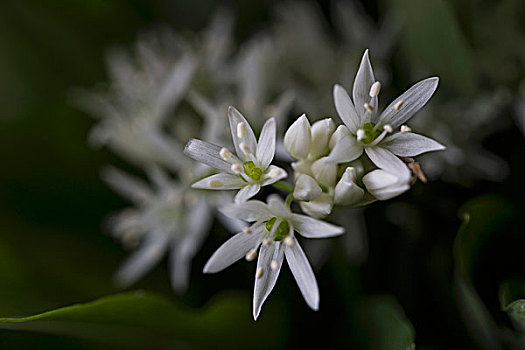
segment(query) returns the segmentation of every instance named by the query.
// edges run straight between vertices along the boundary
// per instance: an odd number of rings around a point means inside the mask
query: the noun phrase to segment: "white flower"
[[[232,204],[223,208],[222,211],[225,215],[250,222],[254,222],[250,227],[235,235],[223,244],[212,256],[204,267],[204,273],[213,273],[218,272],[229,266],[243,257],[250,261],[259,256],[257,264],[253,303],[253,316],[256,320],[261,310],[262,305],[272,290],[277,280],[284,257],[285,257],[306,302],[312,309],[317,310],[319,302],[319,292],[315,277],[307,258],[294,235],[294,230],[306,238],[322,238],[331,237],[342,234],[344,230],[337,226],[302,215],[293,213],[277,195],[270,195],[267,204],[256,200],[251,200],[241,204]]]
[[[275,143],[276,127],[274,118],[268,119],[264,125],[258,143],[253,131],[246,119],[233,107],[229,107],[228,114],[231,133],[236,152],[235,156],[228,149],[196,139],[191,139],[186,146],[184,152],[193,159],[217,169],[223,172],[203,179],[193,184],[194,188],[222,190],[240,189],[234,198],[237,203],[244,202],[258,193],[261,187],[272,184],[286,177],[287,173],[277,166],[271,165],[275,152]]]
[[[384,156],[385,152],[394,155],[404,157],[412,157],[430,151],[442,150],[446,148],[432,139],[410,132],[409,128],[402,126],[430,99],[437,87],[439,78],[434,77],[423,80],[417,83],[390,104],[380,115],[377,111],[379,87],[376,83],[367,50],[364,54],[354,82],[353,91],[353,102],[344,88],[338,85],[334,85],[334,100],[337,113],[348,129],[347,135],[343,135],[341,130],[328,159],[340,163],[348,162],[358,158],[364,151],[372,161],[380,168],[398,168],[401,161],[396,157]],[[389,134],[401,126],[401,132]]]

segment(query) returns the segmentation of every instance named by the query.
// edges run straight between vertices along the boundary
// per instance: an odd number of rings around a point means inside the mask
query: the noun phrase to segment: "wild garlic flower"
[[[258,193],[261,187],[272,184],[286,177],[287,173],[282,169],[271,164],[275,153],[275,143],[276,127],[274,118],[268,119],[262,129],[258,143],[252,129],[242,114],[233,107],[229,107],[228,115],[233,142],[236,151],[236,155],[226,148],[196,139],[191,139],[187,144],[184,151],[188,156],[202,163],[210,166],[223,172],[205,178],[193,184],[193,188],[217,190],[226,190],[239,189],[235,197],[237,203],[244,202]]]
[[[404,166],[402,161],[396,156],[405,157],[412,157],[426,152],[446,149],[441,144],[429,138],[411,132],[411,129],[404,124],[430,99],[437,87],[439,78],[435,77],[426,79],[417,83],[395,100],[379,115],[378,110],[378,97],[381,87],[380,83],[375,80],[367,49],[364,54],[354,82],[353,91],[353,102],[344,88],[338,85],[334,86],[334,100],[337,112],[346,127],[342,129],[328,158],[333,161],[340,163],[350,162],[361,156],[365,152],[372,162],[380,168],[396,172]],[[400,127],[401,132],[393,132]]]
[[[381,89],[381,84],[375,80],[371,64],[366,49],[355,78],[353,92],[353,103],[345,89],[338,85],[334,85],[334,100],[337,113],[347,128],[342,128],[328,159],[340,163],[350,162],[358,158],[364,151],[373,163],[382,169],[397,172],[404,166],[402,161],[396,156],[405,157],[413,157],[426,152],[442,150],[446,147],[427,137],[412,133],[410,128],[404,124],[430,99],[436,89],[439,79],[435,77],[426,79],[417,83],[396,99],[379,115],[378,111],[378,96]],[[401,132],[393,132],[400,127]]]
[[[251,200],[241,204],[231,204],[220,209],[224,214],[230,217],[254,223],[235,235],[227,241],[213,254],[204,267],[204,273],[215,273],[220,271],[244,257],[250,262],[258,256],[253,299],[253,316],[255,320],[258,318],[262,305],[271,292],[278,278],[283,261],[285,257],[306,302],[313,310],[317,310],[319,305],[319,292],[315,276],[306,256],[295,237],[294,231],[307,238],[325,238],[339,235],[345,232],[343,228],[303,215],[293,213],[278,195],[270,195],[267,204],[256,200]]]

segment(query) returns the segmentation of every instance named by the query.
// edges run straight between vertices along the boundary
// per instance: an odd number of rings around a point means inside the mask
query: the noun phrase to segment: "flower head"
[[[240,189],[235,197],[236,202],[244,202],[258,193],[261,187],[274,183],[286,177],[287,173],[282,169],[271,164],[275,153],[275,143],[276,127],[274,118],[268,119],[262,129],[258,142],[252,129],[246,119],[234,107],[230,107],[228,111],[229,122],[236,155],[227,149],[201,140],[191,139],[186,146],[184,152],[194,159],[219,170],[223,172],[205,178],[193,184],[194,188],[222,190]]]
[[[223,244],[212,256],[204,267],[204,273],[213,273],[218,272],[244,257],[250,262],[258,256],[253,303],[253,315],[256,320],[261,310],[262,305],[272,290],[278,277],[282,263],[285,257],[306,302],[312,309],[317,310],[319,301],[319,293],[316,280],[307,258],[295,237],[294,231],[307,238],[322,238],[331,237],[342,234],[345,230],[340,227],[303,215],[294,213],[287,207],[279,196],[271,195],[268,199],[268,204],[253,199],[242,204],[232,204],[220,209],[224,214],[230,217],[254,223],[249,227],[235,235]]]

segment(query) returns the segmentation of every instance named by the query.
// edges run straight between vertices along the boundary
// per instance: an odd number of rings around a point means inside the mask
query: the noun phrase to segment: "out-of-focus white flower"
[[[135,206],[131,209],[126,209],[112,217],[111,223],[113,232],[124,244],[130,248],[140,244],[136,251],[122,264],[115,276],[115,280],[119,285],[126,287],[136,282],[149,272],[165,255],[169,254],[170,273],[171,281],[174,290],[179,293],[184,292],[187,288],[192,258],[200,247],[210,227],[212,218],[212,208],[206,199],[190,188],[169,178],[158,168],[149,169],[150,177],[154,184],[153,188],[141,180],[118,170],[112,167],[103,172],[103,179],[119,194],[133,202]]]
[[[235,197],[235,202],[244,202],[258,193],[261,187],[272,184],[286,177],[287,173],[282,169],[271,164],[275,153],[275,141],[276,127],[274,118],[269,118],[264,125],[258,143],[251,127],[244,117],[233,107],[229,107],[228,114],[232,137],[237,155],[232,154],[228,149],[196,139],[191,139],[186,146],[184,152],[193,159],[217,169],[223,172],[205,178],[193,184],[194,188],[218,190],[225,190],[240,189]]]
[[[397,168],[401,161],[393,155],[404,157],[412,157],[426,152],[446,149],[442,145],[431,139],[411,132],[408,128],[403,126],[418,110],[424,106],[437,88],[438,78],[429,78],[417,83],[390,104],[381,114],[377,113],[379,88],[375,79],[368,55],[368,49],[364,54],[354,82],[353,93],[353,102],[344,88],[338,85],[334,85],[334,100],[337,112],[349,131],[347,135],[340,135],[328,158],[333,161],[340,163],[348,162],[358,158],[364,151],[374,164],[385,169]],[[398,126],[402,128],[401,132],[392,133]]]
[[[224,214],[231,217],[249,222],[254,222],[250,227],[235,235],[223,244],[212,256],[204,267],[204,273],[213,273],[218,272],[244,257],[249,261],[254,260],[258,256],[253,303],[253,314],[254,320],[258,318],[262,305],[272,290],[277,280],[284,257],[285,257],[306,302],[312,309],[317,310],[319,302],[319,293],[315,276],[306,256],[295,237],[294,231],[307,238],[322,238],[331,237],[342,234],[344,230],[337,226],[299,214],[292,213],[291,211],[277,195],[270,195],[267,204],[256,200],[251,200],[241,204],[232,204],[221,209]]]

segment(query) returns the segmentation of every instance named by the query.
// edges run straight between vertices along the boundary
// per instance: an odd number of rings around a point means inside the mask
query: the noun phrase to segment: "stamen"
[[[284,243],[285,245],[290,247],[294,245],[294,240],[292,236],[288,236],[284,239]]]
[[[394,109],[397,111],[403,106],[404,102],[405,101],[401,100],[399,101],[394,105]]]
[[[264,240],[263,238],[262,244],[266,245],[264,246],[270,246],[272,242],[272,240],[271,239],[265,238]]]
[[[405,125],[402,125],[400,129],[401,132],[411,132],[412,130],[409,126]]]
[[[264,269],[261,267],[257,269],[256,274],[256,278],[259,279],[263,277],[264,273]]]
[[[279,264],[276,260],[272,260],[270,264],[271,269],[274,270],[274,271],[279,269]]]
[[[249,155],[251,152],[248,146],[245,142],[241,142],[239,146],[241,150],[245,155]]]
[[[242,173],[243,169],[243,167],[241,165],[236,163],[237,164],[232,164],[231,167],[232,172],[236,173],[234,174],[238,174]]]
[[[359,141],[360,141],[366,137],[366,135],[365,130],[361,129],[358,129],[356,133],[357,139]]]
[[[252,232],[251,228],[249,227],[245,227],[243,230],[244,233],[247,234],[251,234]]]
[[[226,148],[222,148],[219,153],[220,156],[223,160],[228,161],[230,160],[232,155],[230,151]]]
[[[383,126],[383,130],[387,132],[388,133],[392,133],[393,131],[393,129],[391,125],[390,124],[386,124]]]
[[[245,259],[249,262],[253,261],[257,256],[257,251],[256,249],[252,249],[246,254]]]
[[[213,188],[220,188],[224,186],[224,182],[222,180],[218,179],[213,179],[208,182],[208,185]]]
[[[368,103],[364,103],[364,107],[368,112],[372,113],[374,111],[374,107],[370,104]]]
[[[381,85],[379,81],[376,81],[371,87],[369,94],[371,98],[376,97],[379,95],[381,89]]]
[[[246,127],[244,122],[239,122],[237,125],[237,137],[240,138],[244,138],[246,134]]]

